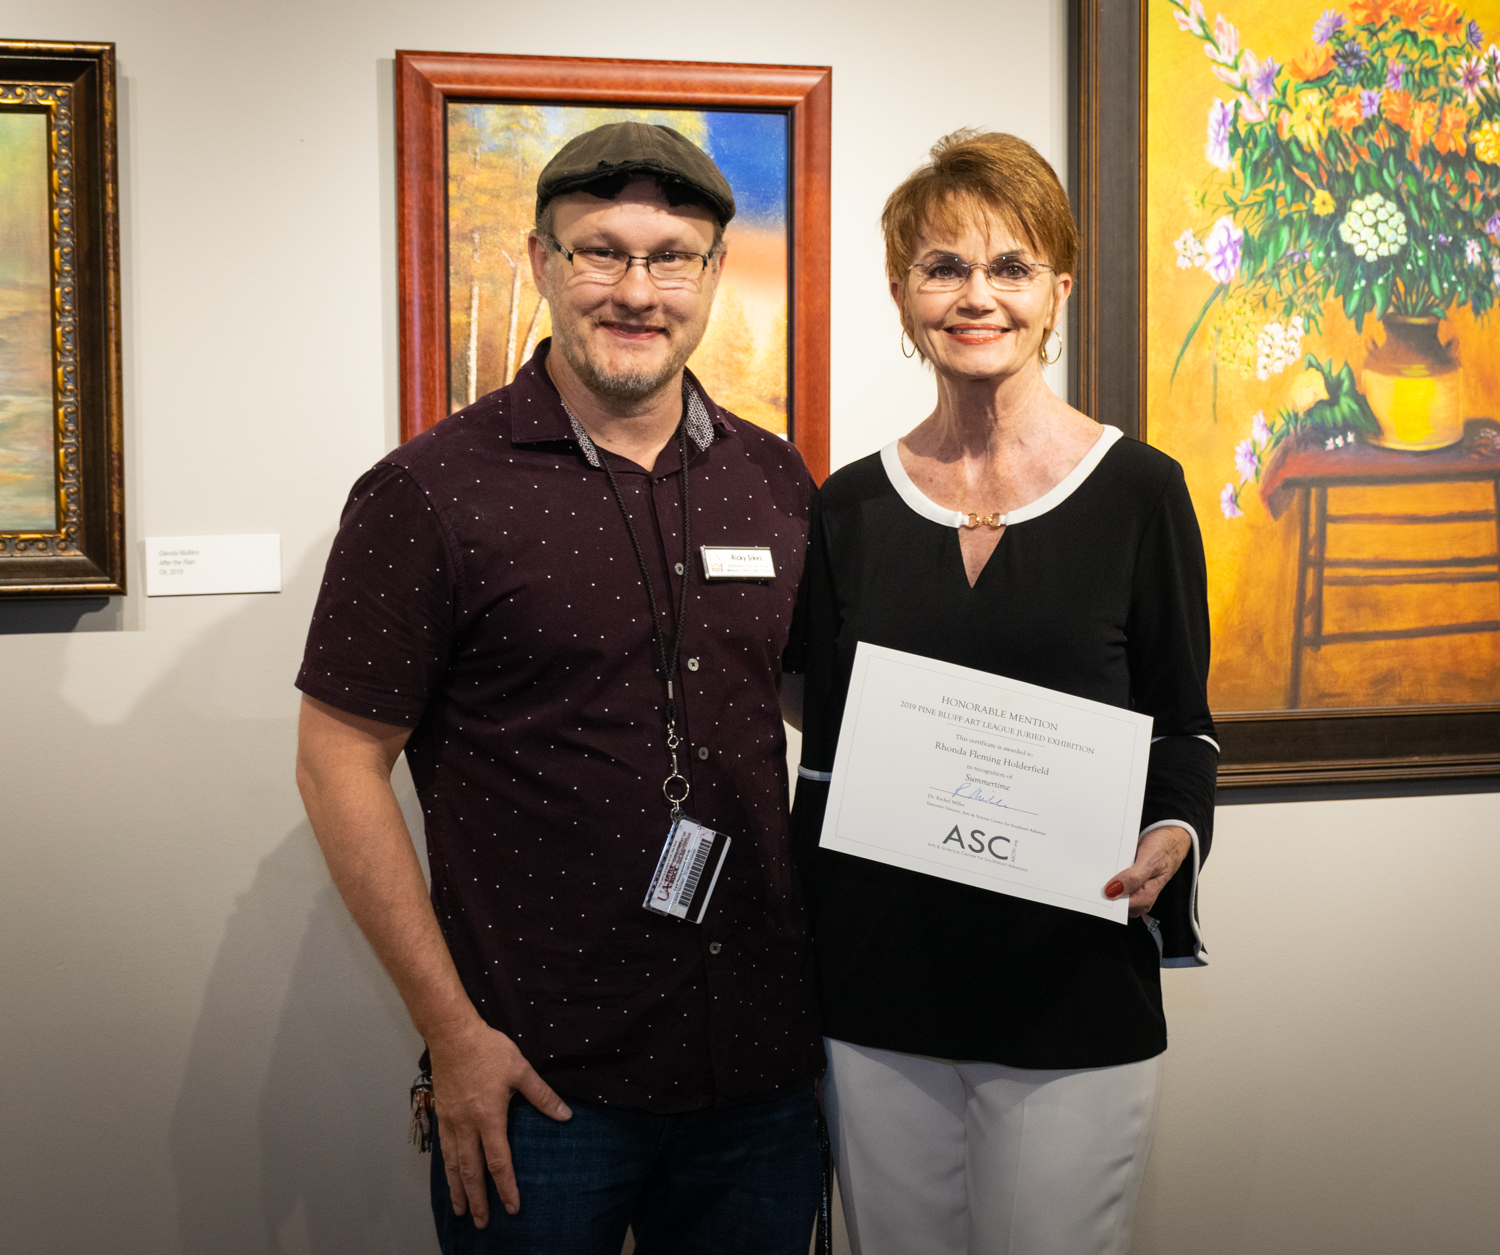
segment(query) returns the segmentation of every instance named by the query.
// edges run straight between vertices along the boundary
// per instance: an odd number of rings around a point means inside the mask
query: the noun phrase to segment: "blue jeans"
[[[436,1125],[432,1144],[431,1193],[439,1243],[444,1255],[620,1255],[627,1227],[632,1227],[639,1255],[807,1255],[821,1185],[811,1084],[787,1097],[663,1116],[569,1100],[573,1119],[558,1124],[518,1097],[511,1102],[508,1131],[521,1202],[517,1215],[507,1215],[487,1173],[490,1222],[483,1231],[453,1212]]]

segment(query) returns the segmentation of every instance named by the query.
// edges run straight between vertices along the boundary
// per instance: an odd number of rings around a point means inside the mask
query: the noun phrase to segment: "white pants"
[[[1120,1066],[1080,1070],[1032,1070],[985,1063],[952,1063],[824,1039],[829,1062],[823,1093],[853,1255],[1125,1255],[1151,1143],[1157,1108],[1159,1058]]]

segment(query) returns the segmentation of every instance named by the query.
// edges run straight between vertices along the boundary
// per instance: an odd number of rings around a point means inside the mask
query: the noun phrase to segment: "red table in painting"
[[[1427,453],[1399,452],[1357,442],[1330,450],[1320,446],[1294,448],[1274,460],[1264,474],[1260,493],[1274,519],[1295,503],[1299,513],[1298,565],[1287,708],[1300,708],[1304,652],[1330,644],[1404,639],[1500,631],[1500,618],[1383,630],[1328,632],[1324,630],[1324,588],[1330,586],[1490,583],[1500,592],[1500,429],[1487,420],[1471,420],[1463,443]],[[1341,525],[1364,524],[1427,526],[1463,522],[1491,522],[1496,529],[1496,551],[1487,554],[1409,559],[1328,557],[1328,529]],[[1387,487],[1484,481],[1492,485],[1495,505],[1490,509],[1429,514],[1391,513],[1328,513],[1328,489],[1343,487]]]

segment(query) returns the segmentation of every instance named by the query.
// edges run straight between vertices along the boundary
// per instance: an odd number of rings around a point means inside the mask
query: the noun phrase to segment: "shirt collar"
[[[557,390],[543,364],[551,343],[549,338],[539,344],[534,355],[517,374],[510,387],[512,395],[512,441],[517,444],[541,443],[562,440],[575,442],[588,463],[597,470],[602,466],[598,449]],[[734,427],[726,412],[711,401],[691,371],[685,371],[683,380],[684,418],[687,435],[700,452],[708,450],[717,434],[727,436],[734,434]]]

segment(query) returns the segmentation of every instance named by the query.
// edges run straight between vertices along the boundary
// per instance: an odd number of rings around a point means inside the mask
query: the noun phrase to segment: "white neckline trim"
[[[1046,513],[1062,503],[1086,480],[1108,451],[1123,435],[1118,428],[1106,425],[1094,445],[1061,481],[1035,501],[1001,516],[1001,526],[1024,522]],[[944,526],[959,528],[968,525],[967,514],[945,508],[930,500],[913,482],[900,461],[897,441],[893,440],[880,450],[881,463],[893,487],[906,505],[922,517]]]

